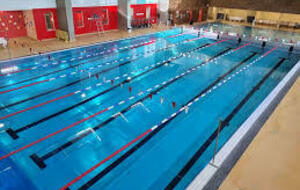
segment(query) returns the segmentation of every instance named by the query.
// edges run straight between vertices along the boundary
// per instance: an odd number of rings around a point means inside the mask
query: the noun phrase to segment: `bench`
[[[66,42],[68,42],[69,39],[68,34],[66,31],[60,30],[56,30],[56,36],[57,38],[65,41]]]
[[[232,21],[242,22],[246,20],[242,17],[233,16],[229,16],[229,20]]]

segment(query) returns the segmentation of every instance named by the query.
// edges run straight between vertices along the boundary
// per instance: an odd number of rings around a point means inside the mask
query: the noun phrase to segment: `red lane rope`
[[[24,112],[34,109],[38,107],[40,107],[61,99],[66,98],[75,94],[75,92],[72,92],[72,93],[56,98],[42,103],[28,108],[24,109],[8,115],[1,117],[0,120],[6,119],[8,118]],[[203,38],[205,37],[203,36],[204,37],[196,38],[189,40],[187,41],[192,41]],[[99,77],[98,73],[96,76],[97,80]],[[129,92],[131,92],[131,86],[129,89]]]
[[[277,44],[276,47],[273,48],[264,54],[263,57],[267,56],[267,55],[273,51],[278,48]]]
[[[25,71],[32,70],[32,68],[27,68],[29,69],[25,69],[11,72],[3,74],[0,75],[1,76],[5,76],[11,74],[17,73]]]
[[[246,44],[235,49],[232,51],[236,51],[247,46],[251,44],[250,42]]]
[[[14,91],[28,87],[36,85],[42,83],[49,82],[50,80],[51,79],[47,79],[45,80],[33,83],[19,87],[4,91],[2,91],[1,90],[0,95],[3,94]]]
[[[109,156],[107,157],[103,160],[95,165],[91,168],[86,171],[79,176],[77,177],[66,185],[59,189],[61,190],[65,190],[72,185],[90,173],[103,164],[108,161],[121,152],[139,140],[151,132],[152,132],[153,129],[150,129],[148,130],[136,138],[131,141],[127,144],[125,145]]]
[[[155,129],[157,127],[153,127],[151,128],[136,138],[131,141],[127,144],[122,147],[118,150],[101,161],[83,173],[61,188],[59,189],[61,190],[65,190],[78,181],[90,173],[103,164],[114,157],[115,156],[130,146],[142,138],[147,135]],[[176,105],[176,103],[174,102],[172,102],[174,108]],[[275,49],[273,48],[270,52],[274,51],[277,47]],[[249,42],[249,44],[242,46],[244,47],[250,44]]]
[[[146,46],[152,44],[156,42],[156,40],[154,40],[150,42],[144,43],[141,45],[132,47],[131,49],[135,49],[139,47]]]
[[[11,74],[18,73],[30,70],[32,70],[33,66],[32,68],[22,69],[24,70],[15,71],[3,74],[0,74],[0,76],[5,76]],[[140,46],[137,45],[131,48],[132,49],[134,49],[142,46],[149,45],[155,42],[156,40],[154,42],[146,43],[145,43]],[[47,58],[50,60],[51,58],[52,57]],[[82,64],[86,64],[88,63],[84,63]]]
[[[205,36],[200,36],[202,37],[198,37],[186,40],[186,42],[190,42],[193,41],[207,37]]]
[[[25,109],[18,111],[2,117],[0,119],[1,120],[11,117],[24,112],[31,110],[44,105],[54,102],[54,101],[61,100],[61,99],[69,97],[75,94],[75,92],[73,92],[71,93],[57,98],[41,103]]]
[[[193,34],[190,32],[184,32],[186,33],[182,33],[174,35],[169,36],[166,38],[172,38],[176,37],[187,34]]]
[[[64,128],[46,136],[42,138],[24,146],[3,156],[1,158],[0,156],[0,161],[10,156],[23,150],[41,142],[64,131],[90,119],[98,115],[107,111],[108,111],[108,108],[105,109],[100,111],[88,117],[74,123]],[[34,106],[33,106],[24,110],[24,111],[18,111],[21,113],[25,111],[28,109],[32,109],[36,107],[41,106],[45,104],[47,104],[47,102],[45,102],[38,105]],[[61,99],[66,97],[69,96],[73,95],[73,93],[71,93],[69,94],[58,98],[56,99]],[[228,39],[227,40],[223,40],[215,43],[214,44],[220,43],[224,41],[227,41]],[[48,101],[49,103],[57,100],[55,99]],[[150,93],[150,98],[152,98],[152,96]],[[273,51],[274,47],[271,51],[269,52]],[[19,113],[14,113],[17,114]],[[2,117],[1,119],[3,119]]]
[[[178,34],[166,37],[169,38],[173,38],[179,36],[184,35],[184,33],[180,34]]]
[[[17,153],[23,150],[41,142],[51,137],[56,135],[73,127],[90,119],[107,111],[109,109],[107,108],[105,109],[100,111],[90,116],[80,120],[66,127],[48,135],[35,141],[24,146],[3,156],[0,157],[0,161]]]
[[[208,47],[221,43],[229,40],[230,39],[226,39],[219,41],[211,44],[206,47]]]

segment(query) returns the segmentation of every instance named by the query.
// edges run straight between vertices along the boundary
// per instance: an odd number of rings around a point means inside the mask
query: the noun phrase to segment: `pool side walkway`
[[[218,190],[286,190],[300,190],[300,147],[299,149],[300,141],[300,78],[298,78],[284,98],[267,121],[228,175]]]
[[[72,42],[65,42],[61,40],[56,39],[52,39],[40,41],[27,37],[23,37],[15,38],[9,41],[10,48],[3,49],[0,45],[0,61],[3,60],[31,55],[37,54],[40,52],[42,53],[47,52],[65,49],[81,46],[90,45],[96,43],[132,37],[161,31],[171,29],[169,26],[163,25],[154,25],[152,28],[136,29],[129,33],[126,31],[120,30],[116,30],[108,31],[103,34],[99,36],[97,33],[78,35],[76,37],[76,41]],[[33,48],[31,53],[30,48]]]

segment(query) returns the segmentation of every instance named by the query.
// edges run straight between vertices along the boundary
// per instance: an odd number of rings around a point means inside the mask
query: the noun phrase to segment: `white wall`
[[[159,6],[158,4],[158,9],[163,12],[168,12],[169,6],[169,0],[159,0],[158,2]]]
[[[36,8],[52,8],[56,7],[56,0],[0,0],[0,11],[19,10],[28,10]]]
[[[0,0],[0,11],[19,10],[28,10],[42,8],[55,8],[56,6],[56,0]],[[117,6],[118,2],[118,0],[72,0],[72,3],[73,7],[80,7],[101,6],[109,6],[113,5]],[[148,4],[157,3],[160,1],[158,0],[128,0],[130,5],[131,4]],[[167,0],[160,0],[161,2],[165,1],[169,1]]]
[[[35,24],[33,15],[32,10],[27,10],[23,12],[26,26],[27,36],[33,38],[33,39],[37,39],[36,27]]]
[[[72,6],[75,7],[83,7],[100,6],[117,6],[118,4],[118,0],[72,0]]]
[[[129,4],[157,4],[159,0],[127,0],[131,3]],[[168,0],[163,0],[166,1],[170,1]]]
[[[28,10],[42,8],[55,8],[56,6],[56,0],[0,0],[0,11],[19,10]],[[72,0],[72,3],[73,7],[82,7],[101,6],[110,6],[112,5],[117,6],[118,2],[118,0]]]

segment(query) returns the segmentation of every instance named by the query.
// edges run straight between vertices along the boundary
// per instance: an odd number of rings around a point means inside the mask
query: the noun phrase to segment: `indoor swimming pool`
[[[213,158],[218,128],[220,133],[218,147],[219,150],[300,59],[300,51],[295,47],[292,53],[288,51],[288,47],[274,42],[266,43],[266,47],[262,49],[260,40],[242,40],[239,44],[237,39],[223,35],[220,39],[212,38],[205,34],[186,29],[182,33],[180,27],[167,31],[61,51],[0,62],[0,130],[0,184],[3,189],[31,189],[42,190],[65,189],[101,189],[105,190],[128,189],[150,190],[157,189],[184,189],[207,164]],[[287,33],[287,37],[299,38]],[[219,119],[223,122],[219,129]],[[222,31],[220,26],[217,30]]]

